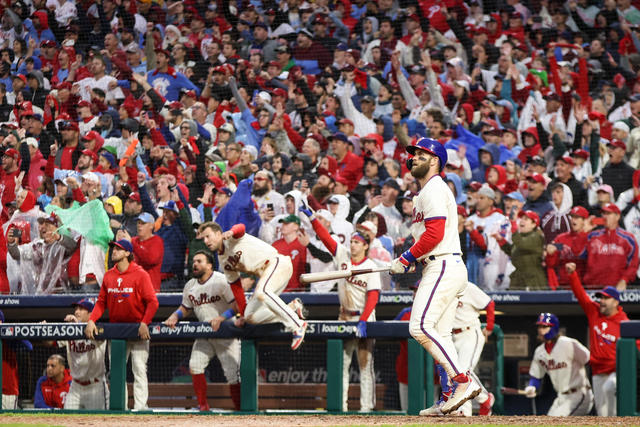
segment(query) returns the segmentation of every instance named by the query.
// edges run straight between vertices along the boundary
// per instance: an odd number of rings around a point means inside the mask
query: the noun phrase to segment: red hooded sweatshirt
[[[109,323],[139,323],[143,322],[148,325],[152,320],[159,306],[155,291],[148,274],[136,262],[131,262],[127,270],[121,273],[115,265],[105,274],[98,298],[89,320],[96,321],[103,315],[105,309],[109,309]]]

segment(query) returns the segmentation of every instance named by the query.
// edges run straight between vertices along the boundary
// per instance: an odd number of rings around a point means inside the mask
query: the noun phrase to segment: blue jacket
[[[181,73],[170,68],[168,73],[162,73],[157,70],[152,71],[147,74],[147,82],[162,95],[167,101],[175,101],[179,100],[180,92],[181,89],[194,90],[199,97],[200,89],[195,85],[185,76]]]
[[[246,232],[257,237],[262,222],[253,201],[251,197],[253,182],[251,177],[240,182],[236,191],[231,197],[227,204],[222,208],[215,221],[221,226],[223,231],[229,230],[233,225],[241,223],[245,225]]]

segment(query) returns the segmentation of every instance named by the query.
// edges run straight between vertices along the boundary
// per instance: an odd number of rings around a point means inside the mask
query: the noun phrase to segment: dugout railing
[[[290,334],[284,332],[280,324],[249,326],[239,330],[228,322],[223,323],[219,331],[214,332],[208,323],[198,322],[180,322],[174,330],[160,323],[152,323],[149,328],[152,340],[192,340],[196,338],[242,338],[241,353],[241,411],[246,412],[258,412],[258,356],[257,345],[261,340],[290,339]],[[381,339],[408,340],[408,368],[410,374],[408,380],[409,414],[418,414],[420,410],[431,405],[434,397],[434,371],[432,358],[416,341],[409,336],[407,322],[393,321],[368,322],[367,329],[368,337]],[[356,322],[322,321],[310,321],[305,340],[326,341],[326,411],[330,413],[342,413],[343,340],[355,338]],[[126,340],[137,338],[138,324],[101,324],[98,338],[110,340],[110,411],[122,411],[126,408],[125,393],[127,369],[126,358]],[[37,324],[31,323],[0,324],[0,339],[5,340],[68,340],[84,338],[84,324],[56,323]],[[496,324],[492,341],[495,345],[495,365],[492,391],[496,398],[494,409],[495,413],[502,413],[504,400],[500,391],[504,381],[503,348],[503,332]],[[2,341],[0,341],[0,354],[2,354]],[[0,366],[0,383],[2,378],[2,370]]]
[[[628,321],[620,324],[620,337],[617,343],[616,356],[617,416],[639,416],[640,414],[637,409],[637,404],[638,374],[637,369],[640,352],[638,351],[637,342],[640,338],[640,321]]]

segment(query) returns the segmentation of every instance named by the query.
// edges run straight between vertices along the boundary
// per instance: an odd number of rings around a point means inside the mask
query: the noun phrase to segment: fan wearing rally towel
[[[235,316],[237,307],[233,293],[228,285],[224,274],[214,271],[214,259],[210,252],[201,250],[194,255],[192,268],[194,278],[188,281],[184,287],[182,302],[179,308],[166,319],[164,323],[173,329],[180,319],[194,312],[198,321],[210,323],[214,331],[218,330],[222,322]],[[240,339],[217,339],[201,338],[194,341],[189,362],[189,367],[200,410],[209,411],[209,405],[207,399],[207,385],[205,371],[212,357],[217,355],[230,387],[231,397],[236,411],[240,409]]]
[[[208,249],[213,252],[217,252],[219,263],[235,297],[241,318],[235,322],[238,327],[245,322],[251,324],[261,324],[281,322],[288,331],[292,332],[293,338],[291,346],[292,350],[297,350],[303,342],[307,326],[304,320],[302,304],[293,302],[288,305],[278,296],[286,288],[293,272],[291,257],[278,254],[275,248],[261,240],[245,233],[245,224],[234,224],[229,231],[222,232],[220,225],[214,222],[206,222],[200,226],[199,231]],[[241,281],[241,272],[259,277],[252,298],[247,303]]]
[[[360,373],[360,412],[369,412],[375,409],[375,376],[373,360],[374,339],[367,339],[367,321],[375,321],[375,307],[379,299],[381,288],[381,280],[380,273],[367,273],[340,280],[338,284],[338,292],[340,304],[340,313],[339,320],[346,321],[357,321],[356,339],[344,340],[343,361],[343,411],[348,411],[349,368],[353,354],[356,349]],[[365,269],[378,267],[376,263],[367,257],[368,252],[371,242],[368,235],[357,232],[352,235],[349,248],[335,241],[327,230],[307,207],[303,206],[298,209],[308,216],[318,237],[333,256],[336,264],[342,270],[349,270],[354,267]]]

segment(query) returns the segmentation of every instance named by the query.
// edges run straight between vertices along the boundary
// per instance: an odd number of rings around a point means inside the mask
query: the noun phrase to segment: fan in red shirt
[[[590,351],[590,362],[593,378],[592,382],[596,408],[598,416],[616,416],[616,344],[620,334],[620,323],[629,320],[626,314],[620,306],[620,294],[614,286],[608,286],[596,294],[600,301],[594,301],[589,297],[584,289],[576,271],[576,263],[566,263],[566,270],[569,275],[571,288],[580,305],[588,318]]]
[[[155,291],[159,293],[161,286],[161,269],[164,253],[164,241],[160,236],[153,234],[155,220],[151,214],[144,212],[138,216],[137,223],[137,236],[131,239],[135,261],[148,273]],[[124,229],[123,232],[128,234]]]
[[[141,266],[134,262],[133,245],[128,241],[123,239],[109,243],[112,249],[112,256],[115,266],[106,272],[99,295],[85,330],[86,336],[90,339],[94,339],[97,332],[97,327],[95,323],[102,315],[105,309],[109,309],[109,323],[139,323],[138,333],[140,340],[127,341],[127,356],[131,355],[134,378],[134,410],[142,410],[147,408],[148,391],[147,368],[150,335],[148,326],[156,312],[159,305],[155,292],[148,273]]]
[[[569,286],[569,277],[566,273],[564,266],[567,262],[572,262],[576,264],[576,268],[579,278],[583,278],[586,267],[586,259],[587,233],[584,229],[585,222],[589,215],[588,211],[583,206],[574,206],[569,213],[571,224],[571,231],[560,234],[547,247],[545,259],[547,266],[549,285],[553,290],[560,286],[566,288]]]
[[[300,218],[293,214],[279,220],[282,225],[282,231],[283,238],[275,241],[272,246],[281,254],[291,257],[293,268],[293,272],[284,292],[297,291],[305,290],[299,280],[300,275],[306,272],[306,261],[307,246],[309,242],[309,238],[300,227]]]
[[[338,172],[348,183],[349,191],[354,190],[363,174],[363,158],[349,151],[350,142],[346,135],[341,132],[337,132],[330,138],[331,148],[338,162]]]

